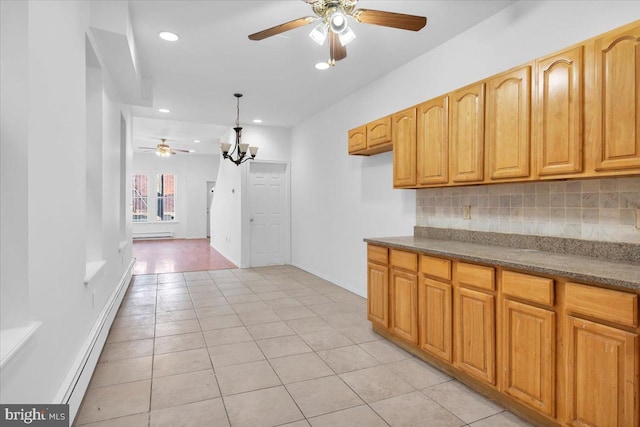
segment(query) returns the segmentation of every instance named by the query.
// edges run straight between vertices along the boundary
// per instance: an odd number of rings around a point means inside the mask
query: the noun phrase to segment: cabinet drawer
[[[444,280],[451,281],[451,262],[450,260],[434,257],[423,255],[421,255],[420,260],[421,264],[420,267],[423,274],[439,278]]]
[[[491,290],[491,291],[495,290],[494,269],[495,268],[458,262],[456,267],[458,284],[462,286],[469,286],[482,289]]]
[[[396,250],[392,249],[390,257],[391,259],[391,266],[415,272],[419,271],[418,270],[418,255],[414,253]]]
[[[565,294],[566,308],[570,311],[586,315],[632,327],[638,326],[638,296],[634,294],[589,286],[568,282],[566,285]]]
[[[373,245],[369,244],[367,250],[368,261],[388,265],[388,248]]]
[[[508,271],[502,271],[502,290],[503,294],[515,297],[549,306],[553,306],[554,302],[554,283],[553,279],[546,278]]]

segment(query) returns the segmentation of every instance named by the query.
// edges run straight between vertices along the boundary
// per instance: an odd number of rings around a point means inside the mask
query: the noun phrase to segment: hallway
[[[113,325],[74,425],[101,427],[186,426],[389,426],[522,426],[529,425],[461,384],[373,333],[366,317],[366,300],[316,276],[291,266],[140,275],[134,277]]]
[[[209,245],[209,239],[163,239],[159,240],[133,240],[133,257],[137,259],[133,271],[134,275],[214,270],[236,268],[234,264]]]

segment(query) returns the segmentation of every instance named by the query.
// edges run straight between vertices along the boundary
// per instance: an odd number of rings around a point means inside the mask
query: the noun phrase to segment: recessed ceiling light
[[[202,141],[198,140],[195,140],[192,142],[196,143],[200,143]]]
[[[315,64],[315,68],[319,70],[325,70],[329,68],[330,66],[328,62],[322,62]]]
[[[170,113],[170,110],[164,108],[160,108],[159,110],[158,108],[158,112],[165,113]]]
[[[254,119],[253,122],[256,123],[262,123],[262,120],[260,119]]]
[[[176,33],[165,31],[163,31],[158,33],[159,37],[167,41],[176,41],[180,38],[179,37]]]

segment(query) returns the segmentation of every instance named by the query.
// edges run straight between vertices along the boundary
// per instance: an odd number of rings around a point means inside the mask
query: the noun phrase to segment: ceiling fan
[[[383,11],[366,9],[356,9],[358,0],[303,0],[311,6],[316,16],[309,16],[296,19],[253,34],[248,36],[250,40],[261,40],[314,22],[321,21],[312,31],[309,36],[321,46],[328,37],[330,54],[328,64],[332,66],[338,61],[346,57],[346,45],[355,38],[355,34],[348,24],[348,16],[358,22],[414,31],[418,31],[424,27],[427,21],[427,17]]]
[[[155,148],[149,147],[137,147],[144,150],[154,150],[156,155],[163,157],[168,157],[175,154],[179,152],[183,153],[187,153],[192,152],[189,150],[173,149],[166,143],[167,139],[165,138],[153,138],[161,141]]]

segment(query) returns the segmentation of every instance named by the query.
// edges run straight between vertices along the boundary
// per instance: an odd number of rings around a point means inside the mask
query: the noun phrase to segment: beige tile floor
[[[504,427],[529,425],[463,385],[373,333],[366,317],[366,300],[315,276],[292,266],[145,275],[135,275],[116,319],[74,425],[109,427],[168,426],[367,426],[493,426]]]

